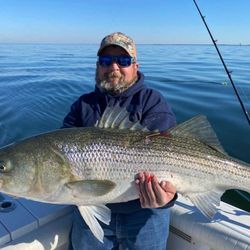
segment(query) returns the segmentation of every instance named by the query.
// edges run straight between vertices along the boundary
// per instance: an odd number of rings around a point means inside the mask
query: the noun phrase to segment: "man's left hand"
[[[141,172],[136,175],[135,180],[136,185],[139,192],[139,196],[141,205],[144,208],[156,208],[164,206],[168,203],[174,198],[176,191],[176,189],[172,183],[168,181],[163,181],[159,183],[158,179],[157,178],[154,174],[146,172]]]

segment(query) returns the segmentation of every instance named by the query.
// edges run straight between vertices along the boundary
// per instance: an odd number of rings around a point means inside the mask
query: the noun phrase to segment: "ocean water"
[[[0,147],[30,136],[59,128],[73,101],[82,94],[90,91],[94,88],[97,45],[67,45],[45,44],[0,44]],[[171,105],[177,117],[178,123],[200,114],[206,115],[212,126],[216,132],[221,143],[229,155],[250,163],[250,128],[227,76],[216,52],[214,47],[210,45],[138,45],[138,61],[140,65],[140,69],[145,75],[146,81],[149,86],[160,91]],[[232,77],[246,107],[250,113],[250,46],[224,46],[219,47],[229,70],[232,70]],[[223,200],[250,210],[250,204],[235,192],[229,191],[223,196]]]

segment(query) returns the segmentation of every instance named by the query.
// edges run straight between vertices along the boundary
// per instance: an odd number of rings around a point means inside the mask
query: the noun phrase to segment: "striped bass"
[[[250,192],[250,165],[229,156],[225,153],[207,119],[203,116],[198,116],[164,132],[149,131],[141,126],[139,122],[133,123],[129,121],[129,113],[117,105],[114,109],[106,108],[102,118],[95,127],[62,129],[35,136],[5,147],[0,150],[0,191],[10,195],[23,197],[34,200],[59,204],[72,204],[77,205],[82,216],[98,240],[103,241],[103,231],[99,224],[99,220],[109,225],[111,212],[104,204],[118,202],[124,202],[138,198],[138,192],[135,186],[134,179],[137,173],[144,171],[154,173],[159,181],[168,180],[174,184],[178,192],[188,199],[208,218],[212,219],[216,211],[223,193],[229,189],[238,189]]]

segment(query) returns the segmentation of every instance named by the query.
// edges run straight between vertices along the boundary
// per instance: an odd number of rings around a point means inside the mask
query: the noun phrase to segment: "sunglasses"
[[[99,57],[98,62],[101,67],[108,67],[114,62],[118,64],[120,68],[121,67],[128,67],[133,63],[135,62],[135,57],[133,57],[125,55],[115,56],[106,55],[102,55],[100,56]]]

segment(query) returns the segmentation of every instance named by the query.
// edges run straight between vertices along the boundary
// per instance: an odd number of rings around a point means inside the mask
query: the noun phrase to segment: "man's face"
[[[138,64],[133,62],[130,66],[126,67],[122,67],[118,65],[114,60],[111,65],[103,67],[97,61],[96,78],[96,84],[100,87],[108,92],[116,94],[118,93],[122,93],[124,91],[136,81],[137,77]],[[118,46],[109,46],[107,47],[102,50],[100,55],[119,56],[124,55],[128,55],[128,53],[122,48]]]

